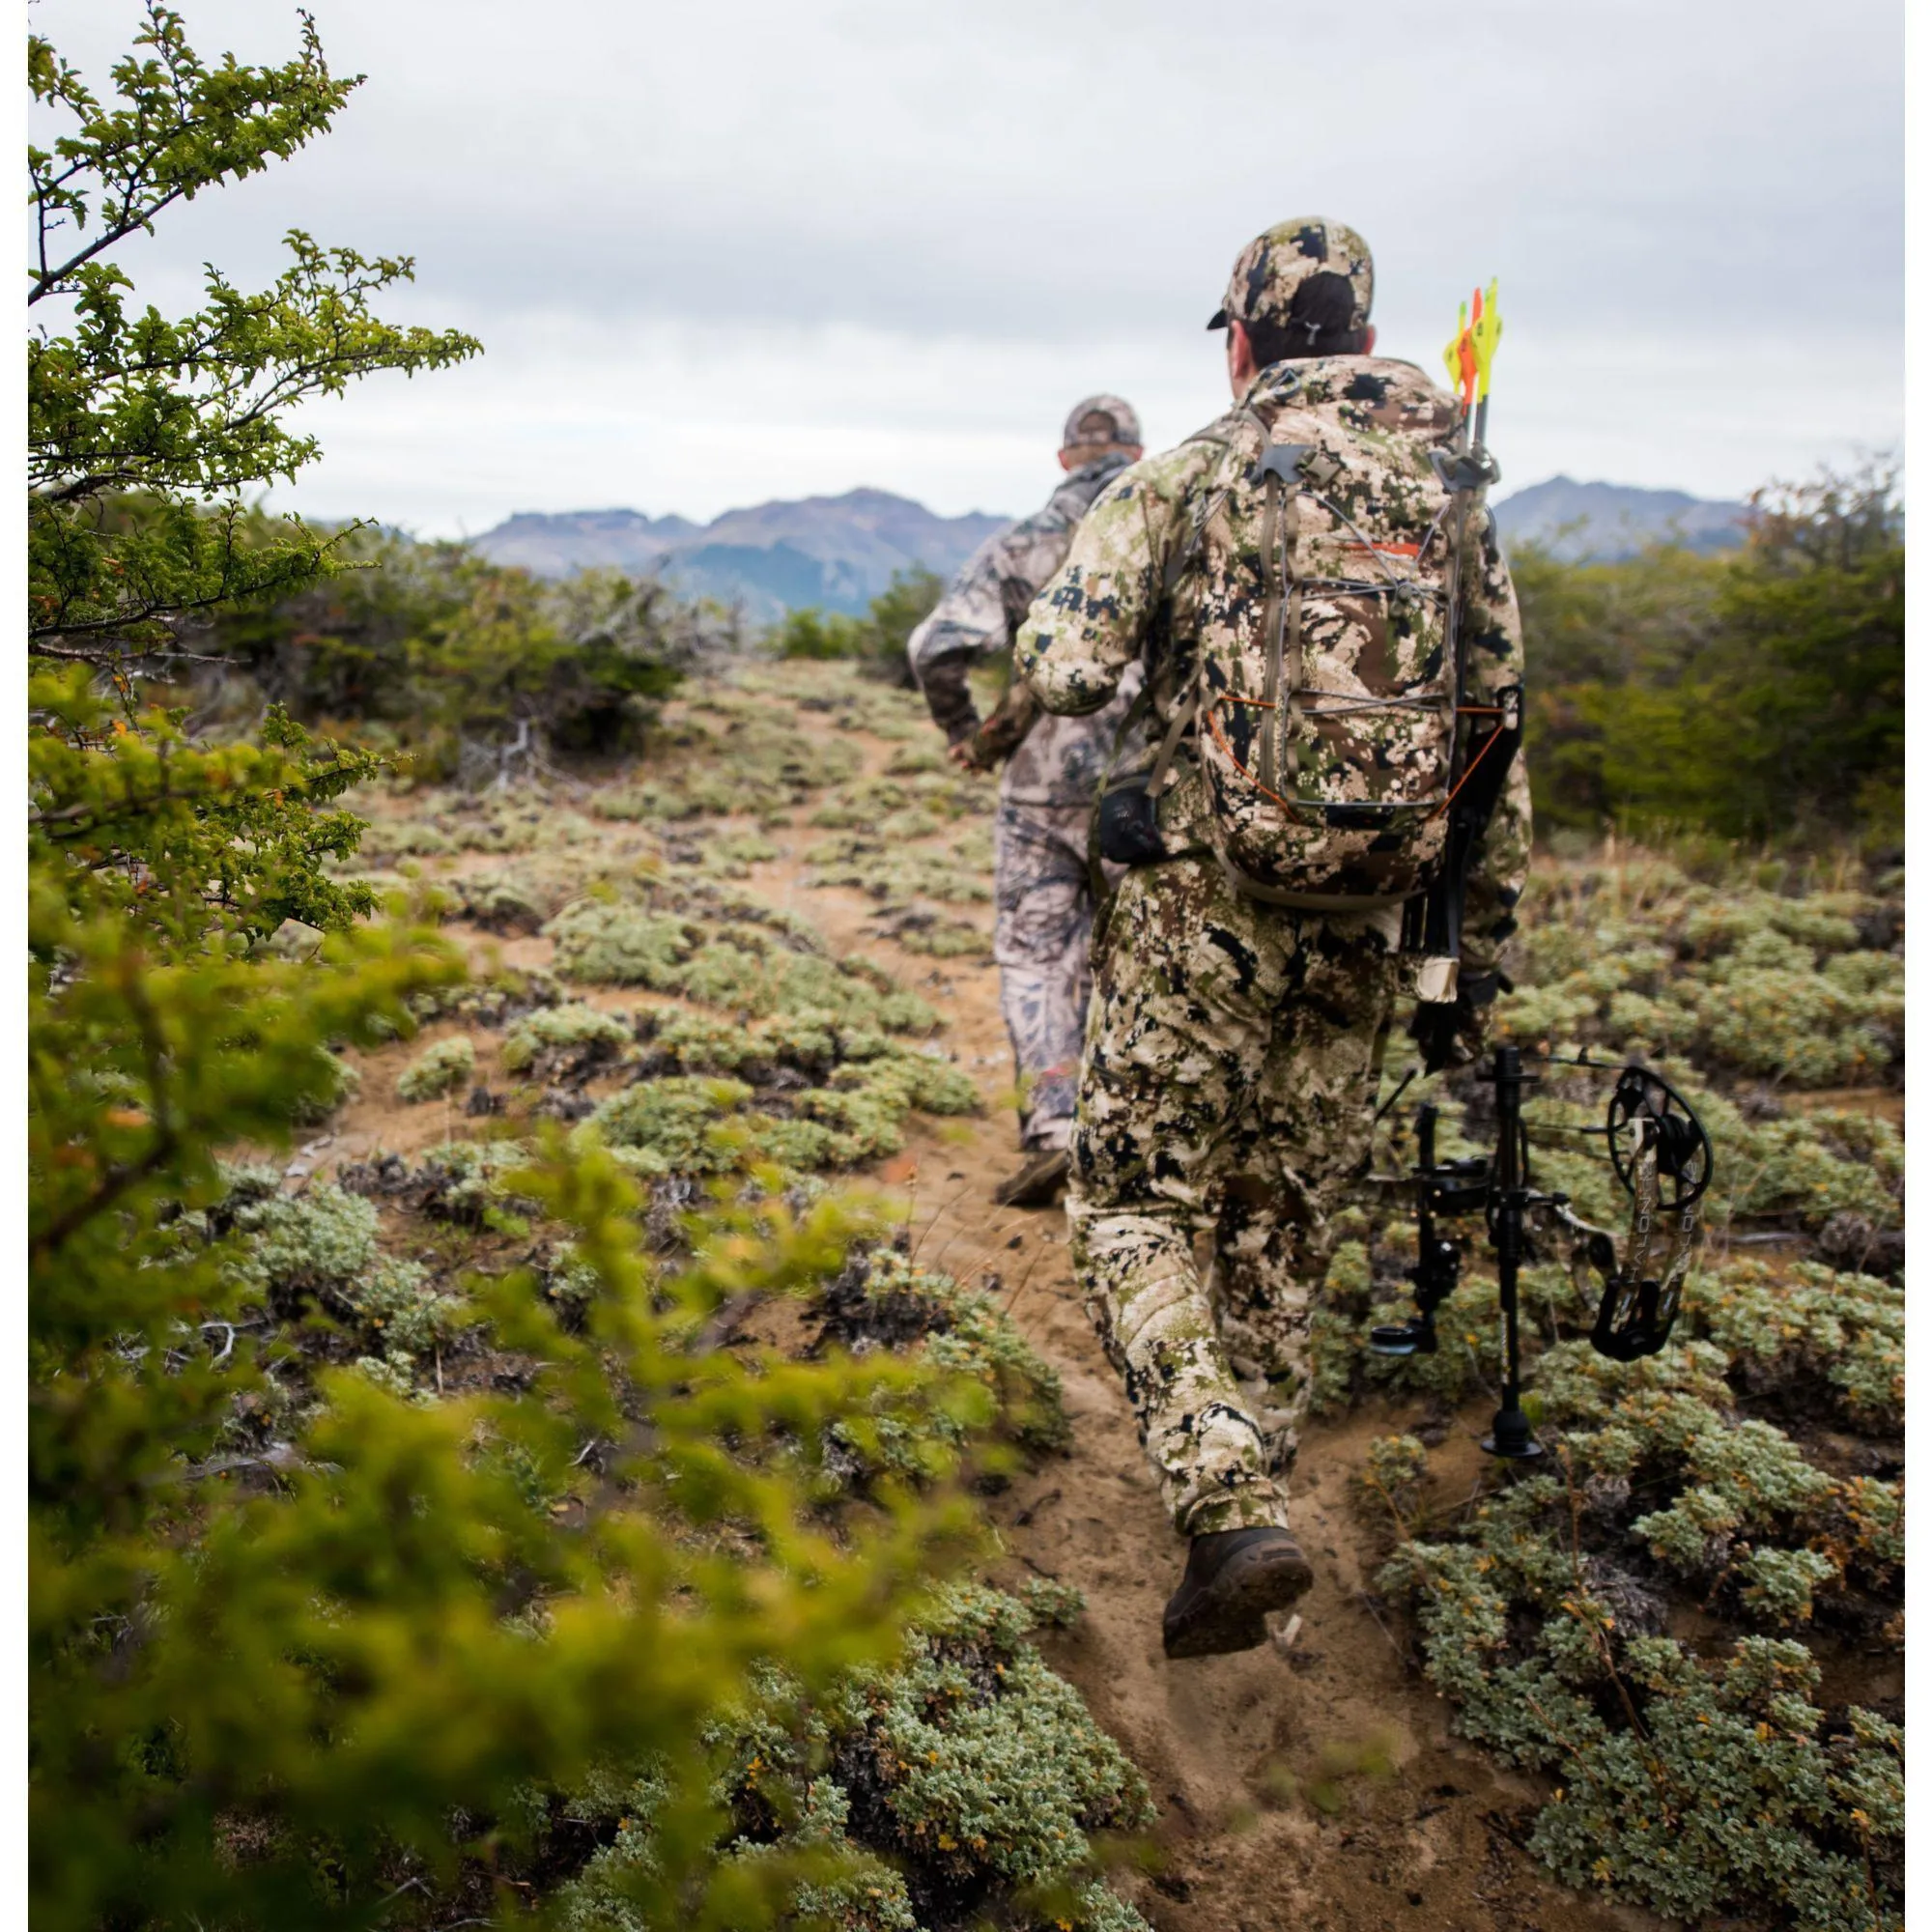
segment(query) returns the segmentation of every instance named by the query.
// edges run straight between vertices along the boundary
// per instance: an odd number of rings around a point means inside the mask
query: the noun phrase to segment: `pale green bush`
[[[995,787],[982,779],[946,773],[923,776],[867,778],[842,786],[809,815],[808,823],[817,827],[881,832],[897,840],[919,836],[912,828],[916,822],[936,830],[968,815],[985,815],[993,810]]]
[[[573,1136],[574,1143],[595,1139],[629,1155],[625,1165],[649,1176],[724,1174],[737,1169],[747,1151],[752,1133],[741,1126],[745,1138],[736,1142],[720,1128],[752,1097],[753,1089],[743,1083],[722,1079],[668,1078],[638,1083],[604,1100]]]
[[[1687,1287],[1683,1310],[1686,1332],[1707,1338],[1723,1350],[1745,1391],[1828,1398],[1853,1427],[1893,1432],[1903,1428],[1905,1311],[1903,1289],[1869,1276],[1841,1274],[1809,1263],[1776,1274],[1761,1262],[1734,1261],[1718,1269],[1701,1271]]]
[[[990,1295],[964,1288],[949,1275],[922,1267],[893,1246],[879,1245],[855,1258],[819,1297],[826,1340],[862,1353],[875,1347],[895,1348],[985,1390],[1002,1436],[1031,1453],[1062,1448],[1070,1440],[1060,1378],[1031,1348]],[[841,1426],[839,1438],[868,1476],[887,1471],[910,1477],[925,1473],[935,1441],[955,1449],[975,1428],[983,1432],[988,1418],[954,1406],[912,1421],[884,1412]]]
[[[940,852],[888,842],[874,829],[814,843],[803,855],[810,868],[807,884],[822,888],[844,888],[864,892],[890,910],[910,908],[919,899],[952,903],[984,903],[992,898],[990,839],[983,834],[955,835]]]
[[[603,984],[640,985],[671,991],[680,983],[680,970],[700,934],[684,919],[647,911],[633,904],[591,899],[565,908],[543,929],[555,943],[555,970],[565,979]]]
[[[567,978],[602,983],[645,985],[656,991],[679,993],[747,1018],[832,1016],[841,1023],[878,1028],[886,1032],[930,1032],[939,1018],[925,1001],[897,987],[886,974],[864,958],[831,959],[808,927],[761,909],[723,905],[721,918],[705,923],[616,902],[586,900],[564,911],[545,928],[557,944],[558,970]]]
[[[1122,1751],[1094,1724],[1079,1697],[1023,1639],[1039,1621],[1070,1613],[1060,1593],[1027,1591],[1022,1598],[961,1584],[939,1592],[895,1667],[852,1673],[827,1700],[810,1702],[781,1673],[767,1672],[760,1708],[716,1735],[718,1805],[727,1822],[726,1858],[757,1861],[818,1853],[838,1861],[832,1871],[800,1879],[791,1900],[801,1918],[817,1912],[841,1932],[913,1932],[992,1917],[1015,1928],[1045,1924],[1011,1902],[1016,1891],[1056,1893],[1054,1924],[1073,1932],[1148,1932],[1145,1921],[1094,1876],[1091,1833],[1145,1828],[1153,1817],[1144,1782]],[[655,1876],[654,1839],[665,1792],[648,1776],[607,1780],[573,1799],[570,1814],[590,1824],[616,1820],[616,1835],[558,1896],[568,1932],[641,1932],[625,1899],[625,1880]]]
[[[769,838],[757,834],[747,833],[711,839],[704,847],[701,862],[702,867],[706,872],[724,878],[738,879],[748,876],[752,865],[776,859],[781,856],[780,848]]]
[[[1768,1548],[1750,1550],[1739,1558],[1732,1569],[1741,1583],[1743,1602],[1760,1620],[1777,1627],[1791,1627],[1810,1622],[1814,1610],[1814,1592],[1838,1577],[1838,1570],[1830,1558],[1814,1550]]]
[[[507,1072],[521,1073],[534,1069],[546,1073],[562,1066],[578,1072],[615,1062],[632,1043],[633,1032],[620,1017],[582,1004],[572,1004],[531,1012],[516,1023],[507,1033],[500,1052],[501,1064]]]
[[[627,1164],[645,1175],[730,1173],[762,1161],[799,1172],[859,1164],[899,1151],[904,1120],[913,1109],[948,1115],[972,1111],[979,1105],[977,1091],[964,1075],[938,1058],[841,1029],[835,1038],[838,1049],[877,1050],[835,1067],[828,1085],[784,1095],[787,1114],[775,1114],[748,1106],[756,1091],[741,1079],[671,1076],[637,1083],[601,1103],[579,1131],[622,1151]],[[776,1037],[728,1037],[713,1024],[692,1016],[663,1023],[659,1039],[667,1033],[696,1059],[747,1065],[758,1047],[788,1040],[791,1049],[814,1048],[829,1036],[822,1025],[779,1029]]]
[[[1413,1605],[1430,1680],[1458,1705],[1457,1726],[1516,1763],[1554,1778],[1553,1798],[1539,1813],[1528,1846],[1564,1880],[1691,1923],[1725,1915],[1769,1916],[1810,1932],[1896,1932],[1902,1925],[1902,1734],[1872,1713],[1853,1710],[1849,1736],[1826,1737],[1822,1712],[1809,1701],[1820,1675],[1800,1643],[1745,1637],[1715,1681],[1676,1640],[1631,1628],[1632,1595],[1605,1573],[1593,1574],[1542,1524],[1567,1518],[1561,1482],[1537,1476],[1478,1510],[1466,1544],[1406,1543],[1383,1570],[1378,1585]],[[1641,1729],[1618,1714],[1640,1710]]]
[[[474,1044],[468,1036],[455,1036],[436,1043],[416,1058],[396,1079],[396,1093],[399,1099],[413,1104],[440,1097],[469,1084],[474,1077],[476,1062]]]
[[[526,878],[505,875],[478,874],[455,882],[464,917],[493,932],[536,931],[555,906],[544,904],[547,895],[534,891]]]
[[[1699,1013],[1711,1052],[1745,1071],[1777,1076],[1799,1087],[1842,1084],[1881,1071],[1890,1058],[1889,1045],[1864,1025],[1864,1005],[1831,980],[1805,967],[1798,970],[1781,967],[1748,967],[1723,972],[1708,986],[1699,1002]]]
[[[190,1227],[205,1239],[225,1234],[223,1271],[246,1295],[284,1316],[320,1315],[379,1349],[405,1374],[415,1355],[450,1335],[463,1318],[462,1301],[433,1289],[421,1264],[384,1254],[380,1247],[380,1217],[372,1204],[329,1182],[315,1183],[297,1195],[282,1194],[276,1171],[270,1168],[224,1169],[228,1195],[213,1214],[191,1217]]]
[[[1841,953],[1829,959],[1822,970],[1825,978],[1854,999],[1867,999],[1885,993],[1902,999],[1904,988],[1904,960],[1899,954],[1883,952],[1862,951]]]
[[[1689,1056],[1699,1066],[1730,1068],[1798,1086],[1820,1086],[1871,1078],[1889,1071],[1902,1047],[1902,977],[1892,954],[1856,952],[1860,931],[1851,915],[1877,904],[1855,894],[1788,897],[1761,891],[1691,887],[1680,872],[1632,878],[1603,869],[1538,879],[1525,907],[1525,931],[1517,944],[1517,990],[1498,1001],[1495,1023],[1501,1038]]]

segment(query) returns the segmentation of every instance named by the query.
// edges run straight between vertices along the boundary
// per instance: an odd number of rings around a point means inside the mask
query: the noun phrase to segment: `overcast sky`
[[[881,485],[949,512],[1032,508],[1049,489],[1061,417],[1082,392],[1114,389],[1140,407],[1151,444],[1173,443],[1226,406],[1219,338],[1203,329],[1240,245],[1278,218],[1322,212],[1357,225],[1376,251],[1380,346],[1433,371],[1468,286],[1499,275],[1505,327],[1491,428],[1508,490],[1557,473],[1726,496],[1898,442],[1902,413],[1902,14],[1876,0],[1652,0],[1179,6],[1172,0],[978,0],[951,7],[859,0],[310,0],[333,66],[369,75],[331,133],[288,163],[171,213],[121,260],[164,308],[189,302],[204,259],[246,283],[273,275],[283,229],[417,259],[417,282],[387,312],[480,335],[488,354],[453,373],[376,378],[310,417],[328,453],[283,500],[318,516],[368,514],[431,534],[476,533],[514,510],[624,506],[702,517],[762,499]],[[273,0],[179,0],[198,48],[261,63],[294,52],[297,14]],[[30,20],[100,85],[139,12],[127,0],[38,0]]]

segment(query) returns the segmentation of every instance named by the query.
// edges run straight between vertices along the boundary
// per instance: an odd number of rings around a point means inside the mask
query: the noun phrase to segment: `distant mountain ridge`
[[[812,606],[858,614],[888,585],[895,572],[921,564],[947,578],[1009,519],[982,512],[945,518],[887,491],[863,487],[846,493],[732,509],[704,525],[674,514],[655,518],[631,509],[516,514],[473,541],[472,548],[494,560],[553,578],[594,566],[661,577],[683,593],[740,604],[753,621],[773,621],[791,610]],[[1568,561],[1634,555],[1648,543],[1674,535],[1696,550],[1719,550],[1742,543],[1745,504],[1697,498],[1684,492],[1581,482],[1560,475],[1504,497],[1493,505],[1506,546],[1533,540]]]
[[[808,605],[857,613],[888,586],[895,572],[921,564],[947,578],[1010,518],[981,513],[945,518],[890,492],[862,487],[838,496],[777,501],[727,511],[704,526],[676,515],[654,518],[627,509],[558,513],[520,513],[472,541],[472,548],[491,559],[553,578],[589,567],[615,568],[637,576],[655,574],[686,593],[740,603],[752,618],[767,622]]]
[[[1580,483],[1561,474],[1498,499],[1492,507],[1506,547],[1531,540],[1566,561],[1608,560],[1635,554],[1651,542],[1674,538],[1695,551],[1713,551],[1735,547],[1744,541],[1745,503],[1698,498],[1681,491],[1647,489],[1598,482]]]

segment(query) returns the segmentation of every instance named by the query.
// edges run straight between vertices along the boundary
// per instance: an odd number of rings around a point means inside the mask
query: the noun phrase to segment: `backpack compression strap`
[[[1266,441],[1249,479],[1264,487],[1262,543],[1264,590],[1263,628],[1266,650],[1263,701],[1269,714],[1262,734],[1258,778],[1264,791],[1274,792],[1282,770],[1292,780],[1298,776],[1298,743],[1303,718],[1299,696],[1303,673],[1301,626],[1303,587],[1296,566],[1301,495],[1305,488],[1323,488],[1341,473],[1342,465],[1314,445]]]

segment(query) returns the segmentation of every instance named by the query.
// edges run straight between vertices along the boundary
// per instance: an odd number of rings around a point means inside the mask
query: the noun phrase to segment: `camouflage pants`
[[[1022,1143],[1028,1149],[1065,1148],[1073,1129],[1079,1065],[1091,989],[1090,944],[1094,910],[1087,859],[1090,807],[1024,804],[1002,800],[995,822],[995,958],[1001,973],[1001,1009],[1012,1044],[1019,1089]]]
[[[1274,1478],[1291,1464],[1309,1398],[1310,1289],[1325,1264],[1325,1213],[1369,1157],[1375,1089],[1396,983],[1395,923],[1386,917],[1299,915],[1236,895],[1211,861],[1181,859],[1128,872],[1112,907],[1095,956],[1096,986],[1082,1072],[1068,1207],[1075,1264],[1088,1310],[1121,1374],[1175,1524],[1184,1535],[1286,1521],[1285,1493]],[[1204,1281],[1192,1251],[1197,1228],[1214,1230],[1215,1265]]]

